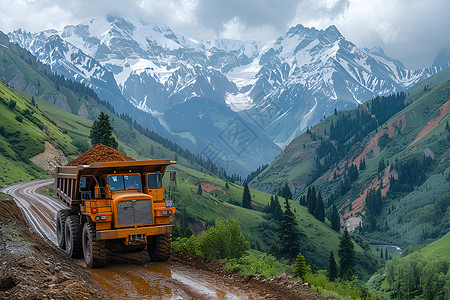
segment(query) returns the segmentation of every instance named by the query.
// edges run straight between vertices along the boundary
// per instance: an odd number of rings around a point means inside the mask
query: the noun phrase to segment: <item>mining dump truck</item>
[[[58,211],[56,219],[56,229],[58,246],[66,251],[70,257],[78,257],[82,254],[88,267],[99,267],[105,264],[107,250],[126,251],[143,251],[146,247],[151,260],[157,261],[166,261],[170,255],[172,236],[172,226],[168,224],[170,216],[174,214],[173,199],[165,199],[162,180],[167,167],[175,162],[168,160],[145,160],[136,161],[93,162],[89,165],[69,166],[57,166],[55,174],[54,188],[60,199],[66,203],[70,209],[65,209]],[[175,180],[175,172],[171,172],[171,181]]]

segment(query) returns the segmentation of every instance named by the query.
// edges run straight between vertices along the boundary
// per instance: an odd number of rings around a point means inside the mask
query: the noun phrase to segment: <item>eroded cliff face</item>
[[[62,151],[54,146],[49,142],[45,140],[45,148],[44,152],[38,154],[30,159],[33,163],[42,168],[52,173],[54,173],[56,165],[65,165],[69,162],[67,158]]]

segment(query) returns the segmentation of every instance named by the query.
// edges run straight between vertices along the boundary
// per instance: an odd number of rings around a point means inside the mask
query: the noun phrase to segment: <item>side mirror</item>
[[[175,182],[176,182],[176,171],[171,171],[170,174],[170,181]]]

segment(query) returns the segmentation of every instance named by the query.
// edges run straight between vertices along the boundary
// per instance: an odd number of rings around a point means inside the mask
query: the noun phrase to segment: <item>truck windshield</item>
[[[148,188],[151,189],[161,188],[162,186],[161,178],[161,174],[148,174]]]
[[[109,186],[110,191],[127,190],[136,190],[141,189],[140,176],[136,174],[132,175],[122,175],[108,176],[108,180]]]

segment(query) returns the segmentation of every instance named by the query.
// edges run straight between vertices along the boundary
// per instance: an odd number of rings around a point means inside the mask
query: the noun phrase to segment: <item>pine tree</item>
[[[199,182],[198,187],[197,194],[202,195],[202,188],[200,183]]]
[[[295,217],[290,208],[290,204],[288,199],[285,199],[285,210],[278,229],[278,237],[280,248],[280,254],[285,258],[290,260],[294,259],[299,252],[299,233],[297,227],[297,223]]]
[[[324,222],[325,220],[325,212],[324,203],[322,199],[322,197],[320,191],[318,194],[315,211],[314,212],[314,216],[320,221]]]
[[[33,95],[31,99],[31,103],[34,107],[36,103],[35,102],[34,96]]]
[[[287,182],[286,182],[282,190],[281,196],[286,199],[292,199],[292,193],[289,187]]]
[[[307,272],[307,267],[306,263],[305,258],[301,253],[299,253],[296,258],[295,266],[293,272],[294,277],[303,279]]]
[[[330,216],[331,228],[336,231],[339,232],[340,230],[340,217],[335,205],[333,205],[331,209]]]
[[[281,221],[281,220],[283,217],[283,212],[281,208],[281,206],[279,202],[278,197],[276,194],[275,196],[272,203],[271,201],[271,206],[272,214],[273,214],[275,219]]]
[[[381,173],[385,168],[385,163],[383,157],[379,162],[378,169],[378,173]]]
[[[344,279],[344,274],[345,275],[354,268],[355,262],[355,252],[353,243],[349,233],[348,232],[346,228],[345,229],[345,230],[341,238],[341,239],[338,252],[340,260],[340,277]]]
[[[251,209],[251,196],[248,185],[249,184],[245,183],[243,192],[242,201],[242,207],[246,208]]]
[[[317,200],[316,195],[316,191],[314,187],[314,186],[310,189],[308,189],[307,201],[308,211],[312,214],[314,214],[315,209]]]
[[[108,115],[101,112],[99,116],[97,121],[95,121],[91,129],[90,133],[91,145],[102,144],[114,148],[118,148],[118,143],[114,137],[112,136],[113,132],[113,128],[110,122]]]
[[[229,187],[228,180],[225,185],[225,188],[228,189]]]
[[[366,167],[365,159],[364,156],[361,160],[359,167],[359,169],[360,171],[365,169]]]
[[[338,277],[338,270],[336,262],[334,256],[333,251],[330,251],[329,264],[328,273],[328,277],[330,281],[335,281]]]
[[[154,148],[152,144],[150,150],[150,155],[153,156],[155,155]]]

